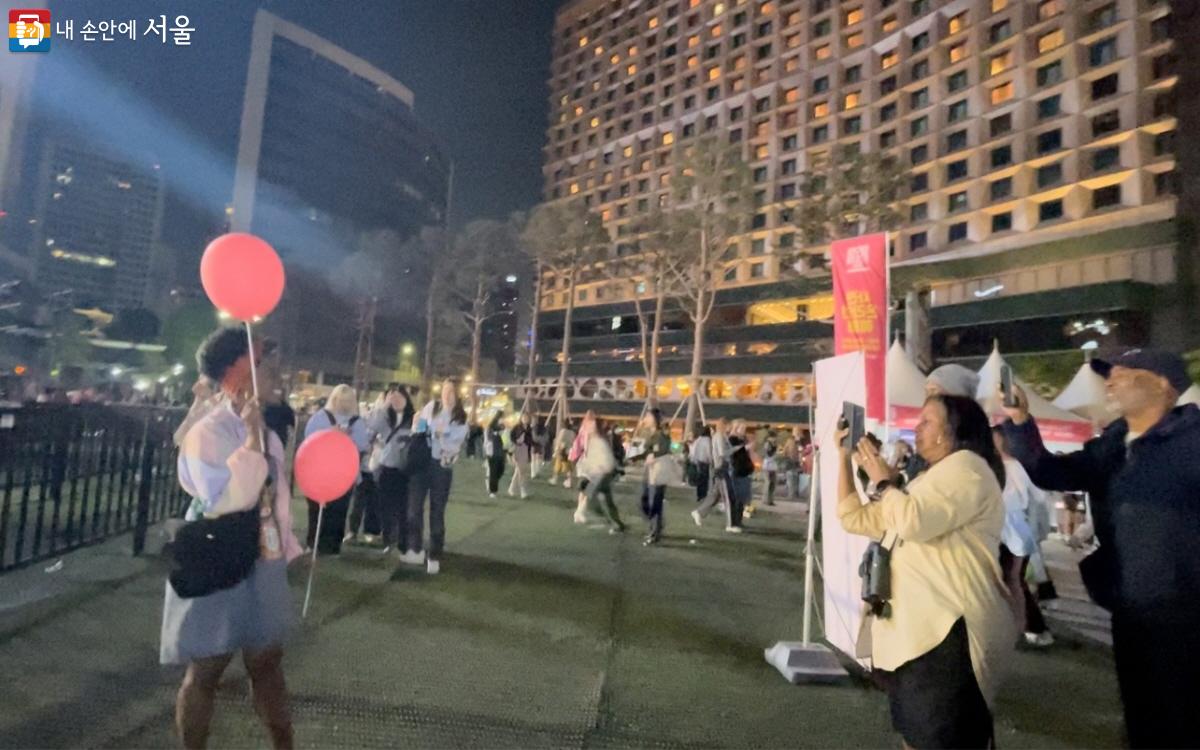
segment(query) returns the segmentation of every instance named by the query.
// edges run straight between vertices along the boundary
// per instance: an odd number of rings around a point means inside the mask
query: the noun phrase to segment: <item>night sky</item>
[[[54,40],[54,48],[42,61],[37,84],[43,116],[74,121],[92,137],[107,140],[136,139],[159,157],[170,191],[164,223],[164,240],[179,249],[185,264],[219,223],[224,205],[229,202],[253,15],[259,6],[314,32],[391,74],[414,92],[417,117],[440,138],[457,165],[452,223],[458,225],[477,217],[500,217],[532,206],[539,200],[553,12],[564,0],[267,0],[261,3],[238,0],[103,0],[62,0],[50,4],[55,20],[74,19],[75,41]],[[78,32],[84,21],[144,19],[160,15],[187,15],[195,29],[190,47],[163,44],[154,37],[83,43]]]

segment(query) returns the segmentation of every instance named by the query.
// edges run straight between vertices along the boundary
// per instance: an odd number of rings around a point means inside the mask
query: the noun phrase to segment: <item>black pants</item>
[[[505,457],[502,452],[500,455],[492,456],[487,458],[488,472],[488,490],[490,494],[496,494],[499,489],[500,481],[505,469]]]
[[[385,467],[380,469],[378,476],[378,498],[380,511],[383,541],[385,546],[402,547],[407,537],[408,477],[405,473],[395,469]]]
[[[320,510],[320,505],[310,500],[306,500],[308,515],[308,526],[306,536],[306,545],[311,549],[316,541],[320,554],[339,554],[345,529],[351,494],[351,492],[327,504],[321,522],[320,539],[316,540],[317,527]]]
[[[644,481],[642,490],[641,501],[642,512],[649,522],[649,535],[655,539],[662,538],[665,485],[650,485]]]
[[[709,491],[710,477],[710,464],[706,463],[696,462],[696,482],[695,486],[697,503],[703,501]]]
[[[381,524],[378,500],[378,492],[374,476],[371,472],[363,471],[361,475],[360,481],[355,489],[349,516],[347,533],[362,533],[372,535],[377,535],[381,533]]]
[[[444,547],[445,539],[445,513],[449,498],[453,477],[453,469],[441,466],[439,462],[434,462],[428,469],[410,477],[409,488],[407,528],[407,550],[419,552],[424,548],[424,527],[425,501],[428,497],[429,517],[429,536],[428,559],[438,559]]]
[[[1161,612],[1114,612],[1112,620],[1113,647],[1118,681],[1123,704],[1129,745],[1134,748],[1173,748],[1200,747],[1200,725],[1194,717],[1200,702],[1200,614],[1193,604],[1191,613],[1176,610]]]
[[[586,487],[581,487],[581,491],[585,492],[588,506],[592,508],[593,512],[597,512],[606,517],[612,528],[621,530],[625,528],[614,501],[612,483],[618,474],[615,470],[592,482],[589,481]]]
[[[1046,632],[1048,628],[1038,602],[1030,590],[1025,578],[1030,558],[1016,556],[1002,543],[1000,549],[1000,562],[1004,576],[1010,587],[1020,589],[1014,595],[1018,593],[1023,597],[1025,620],[1023,624],[1024,631],[1028,633],[1040,634]]]

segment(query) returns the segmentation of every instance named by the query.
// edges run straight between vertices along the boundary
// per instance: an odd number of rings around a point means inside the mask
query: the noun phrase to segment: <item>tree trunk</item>
[[[691,390],[684,428],[684,434],[699,434],[697,427],[700,393],[700,377],[702,373],[704,330],[708,312],[706,308],[710,269],[708,268],[709,258],[708,238],[706,230],[702,226],[700,234],[700,255],[697,268],[697,286],[694,297],[695,309],[692,316],[694,329],[692,362],[690,376]]]
[[[483,318],[477,317],[473,319],[472,340],[472,348],[469,390],[470,396],[470,423],[474,424],[477,419],[478,407],[478,399],[477,386],[479,378],[479,368],[481,353]]]
[[[653,326],[649,348],[648,405],[652,408],[658,408],[659,348],[662,315],[665,302],[665,294],[662,290],[661,275],[656,285],[656,304],[653,319]]]
[[[528,412],[533,404],[533,385],[536,374],[537,344],[538,340],[537,336],[540,311],[540,296],[542,276],[542,270],[540,264],[535,269],[536,276],[534,284],[530,339],[529,344],[529,356],[525,395],[523,410]]]
[[[564,318],[564,326],[561,351],[562,358],[558,382],[557,395],[558,400],[557,423],[559,430],[566,422],[568,412],[566,383],[569,365],[569,350],[571,339],[571,329],[575,300],[577,272],[573,265],[569,271],[568,300]]]
[[[437,284],[431,281],[427,296],[427,300],[425,313],[427,321],[424,356],[424,362],[421,375],[421,389],[423,394],[428,395],[432,387],[432,378],[434,347],[435,315],[435,297],[437,293]]]

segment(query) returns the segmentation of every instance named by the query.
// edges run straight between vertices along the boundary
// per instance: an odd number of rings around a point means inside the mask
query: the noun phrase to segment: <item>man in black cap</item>
[[[1091,367],[1106,378],[1107,398],[1121,417],[1076,453],[1056,456],[1045,450],[1024,393],[1015,387],[1016,406],[1006,410],[1010,418],[1003,426],[1014,456],[1023,464],[1035,484],[1048,490],[1089,492],[1100,547],[1079,565],[1090,597],[1112,612],[1114,653],[1129,742],[1132,747],[1200,747],[1200,573],[1200,410],[1194,405],[1176,406],[1179,396],[1191,384],[1181,357],[1165,352],[1138,348],[1108,361],[1092,360]]]

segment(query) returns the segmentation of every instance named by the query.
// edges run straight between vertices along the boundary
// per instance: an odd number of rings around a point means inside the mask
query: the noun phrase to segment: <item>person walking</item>
[[[636,458],[645,461],[645,475],[643,482],[641,497],[641,506],[643,514],[648,522],[648,533],[642,543],[646,546],[652,546],[661,543],[664,527],[664,504],[667,479],[670,475],[670,456],[671,440],[663,421],[661,411],[656,408],[646,412],[641,425],[644,435],[644,452]]]
[[[425,470],[415,474],[410,486],[408,513],[408,556],[404,561],[416,564],[425,563],[427,574],[438,575],[445,542],[445,515],[453,480],[453,468],[463,450],[468,431],[467,416],[459,397],[459,386],[454,380],[447,380],[442,386],[439,400],[429,402],[419,414],[417,430],[430,436],[430,460]],[[429,509],[429,544],[425,553],[423,526],[426,495]]]
[[[732,491],[730,461],[733,449],[728,436],[729,424],[727,418],[721,417],[714,424],[711,431],[710,447],[712,462],[712,478],[708,492],[699,505],[690,515],[697,526],[703,526],[703,521],[718,503],[724,503],[727,509],[731,506]]]
[[[776,436],[774,431],[768,431],[762,446],[762,471],[764,478],[764,504],[773,507],[774,503],[779,465],[779,450]]]
[[[483,452],[487,468],[487,488],[490,498],[494,499],[499,488],[500,481],[505,469],[506,455],[503,438],[503,414],[498,410],[483,433]]]
[[[573,516],[573,523],[580,525],[587,524],[589,504],[587,492],[590,482],[589,476],[577,471],[577,464],[585,451],[586,445],[598,428],[598,422],[595,412],[589,409],[584,416],[568,453],[568,461],[576,470],[579,480],[576,509]]]
[[[1052,491],[1089,493],[1098,548],[1080,563],[1080,572],[1090,597],[1112,613],[1113,652],[1129,744],[1133,747],[1200,747],[1200,725],[1192,717],[1200,699],[1200,556],[1196,554],[1200,517],[1197,489],[1200,484],[1200,410],[1193,404],[1177,406],[1178,398],[1192,384],[1181,356],[1154,349],[1133,349],[1111,360],[1091,359],[1091,368],[1105,378],[1108,401],[1121,416],[1076,452],[1058,455],[1046,451],[1023,389],[1014,386],[1015,406],[1006,409],[1009,419],[1002,425],[1009,447],[1038,487]]]
[[[999,425],[992,429],[995,446],[1004,463],[1006,480],[1004,486],[1005,523],[1001,536],[1000,563],[1012,600],[1016,621],[1029,645],[1042,648],[1052,645],[1054,641],[1037,602],[1025,580],[1030,561],[1038,547],[1029,518],[1030,508],[1044,502],[1040,491],[1033,485],[1021,464],[1011,456],[1003,430]]]
[[[523,500],[528,497],[528,485],[533,459],[536,452],[536,447],[533,434],[531,415],[527,412],[522,412],[517,423],[510,432],[510,442],[514,465],[514,472],[508,488],[508,495],[512,498],[519,490],[520,496]]]
[[[544,455],[548,438],[545,421],[537,418],[533,430],[533,446],[531,458],[531,464],[530,479],[536,479],[539,475],[544,462]]]
[[[253,395],[251,359],[261,351],[251,352],[244,329],[224,327],[208,337],[197,355],[200,372],[220,390],[213,398],[212,407],[182,435],[178,464],[179,486],[193,498],[186,515],[188,522],[216,519],[238,513],[253,513],[258,525],[258,553],[248,576],[230,586],[195,596],[181,596],[175,587],[176,574],[188,574],[188,568],[177,569],[166,583],[160,637],[160,663],[187,667],[175,702],[175,722],[181,743],[186,748],[206,747],[219,680],[234,656],[240,651],[250,682],[256,712],[268,730],[273,748],[290,748],[293,744],[293,729],[282,663],[283,645],[294,618],[287,582],[287,564],[303,553],[292,531],[289,483],[286,478],[283,446],[277,435],[266,429],[261,409]]]
[[[612,485],[618,474],[619,465],[612,449],[612,445],[600,422],[594,420],[592,428],[581,428],[581,434],[587,434],[583,452],[577,463],[577,470],[587,481],[585,502],[593,511],[606,518],[609,524],[609,531],[612,535],[625,531],[625,525],[621,520],[613,496]]]
[[[695,468],[695,482],[696,502],[701,502],[709,492],[709,488],[713,461],[711,429],[707,426],[703,426],[698,437],[693,442],[689,451],[689,459]]]
[[[554,459],[554,465],[549,484],[557,484],[559,476],[563,476],[563,487],[570,488],[574,468],[569,458],[570,451],[576,439],[576,433],[567,419],[558,429],[553,441]]]
[[[304,435],[306,440],[313,435],[324,430],[335,429],[349,436],[358,450],[361,458],[368,451],[370,441],[366,423],[359,417],[357,395],[354,389],[346,384],[339,384],[333,388],[327,400],[326,407],[316,412],[307,422]],[[306,536],[306,545],[310,550],[315,544],[322,555],[339,554],[346,534],[348,512],[354,488],[350,488],[344,496],[326,504],[318,541],[316,535],[321,506],[311,500],[306,500],[308,515],[308,528]]]
[[[727,506],[727,533],[740,534],[742,530],[745,511],[752,498],[752,478],[754,470],[754,462],[746,436],[747,425],[743,419],[733,421],[729,437],[730,448],[728,481],[729,487],[729,496]]]
[[[414,408],[406,388],[393,384],[377,401],[367,418],[367,427],[379,437],[376,458],[376,483],[381,517],[383,553],[393,552],[402,557],[406,553],[408,490],[409,479],[405,465],[414,425]]]
[[[871,538],[890,553],[890,599],[870,599],[870,654],[887,688],[893,725],[908,748],[988,748],[994,746],[992,709],[1004,666],[1012,659],[1016,630],[997,556],[1004,519],[1002,492],[1005,468],[992,440],[986,414],[972,398],[937,395],[926,400],[916,430],[917,449],[929,467],[902,489],[891,485],[881,492],[875,488],[892,481],[892,470],[872,441],[865,438],[855,447],[854,460],[869,478],[867,492],[878,500],[864,504],[854,484],[855,467],[844,440],[849,428],[842,427],[838,440],[840,459],[838,518],[847,533]],[[869,577],[863,589],[874,589]]]

